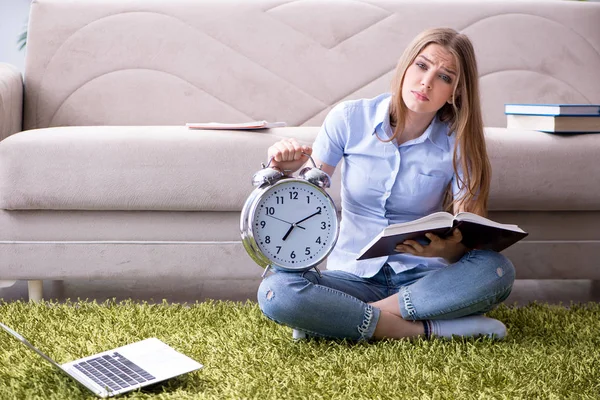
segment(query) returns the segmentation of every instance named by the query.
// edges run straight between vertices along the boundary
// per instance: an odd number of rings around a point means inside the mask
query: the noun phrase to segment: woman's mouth
[[[416,91],[412,91],[412,92],[417,100],[422,101],[429,101],[429,98],[424,94],[420,92]]]

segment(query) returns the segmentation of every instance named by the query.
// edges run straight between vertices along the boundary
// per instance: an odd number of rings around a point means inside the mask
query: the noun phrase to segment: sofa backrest
[[[137,0],[34,0],[31,9],[25,73],[25,129],[75,125],[177,125],[193,121],[218,121],[235,122],[260,119],[284,121],[293,126],[319,125],[332,106],[345,99],[369,97],[388,91],[395,65],[404,48],[415,35],[429,27],[451,27],[468,35],[474,43],[479,65],[484,121],[487,126],[505,126],[503,104],[509,102],[551,102],[600,103],[600,3],[565,1],[505,1],[359,0],[227,0],[179,0],[159,1]]]

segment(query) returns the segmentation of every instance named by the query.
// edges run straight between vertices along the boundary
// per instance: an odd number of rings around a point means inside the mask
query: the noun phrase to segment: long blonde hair
[[[464,179],[460,179],[459,185],[461,192],[458,198],[453,198],[449,187],[444,202],[449,210],[456,203],[460,203],[464,209],[481,215],[486,215],[491,175],[491,168],[487,154],[480,103],[478,73],[474,49],[467,36],[448,28],[437,28],[424,31],[416,37],[403,53],[398,63],[392,85],[392,102],[390,106],[390,120],[395,127],[393,137],[399,138],[405,126],[408,110],[402,98],[402,86],[406,70],[425,47],[431,43],[440,45],[453,55],[457,65],[457,83],[452,96],[452,104],[446,103],[437,113],[440,120],[450,124],[450,134],[455,131],[456,139],[453,154],[453,167],[455,176],[459,177],[457,165],[460,153],[460,167],[463,171]]]

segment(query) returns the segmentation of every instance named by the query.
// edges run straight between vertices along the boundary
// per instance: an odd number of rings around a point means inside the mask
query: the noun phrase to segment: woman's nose
[[[421,85],[429,89],[433,88],[432,87],[432,78],[431,74],[424,74],[421,81]]]
[[[431,79],[424,77],[422,80],[421,85],[429,89],[431,89]]]

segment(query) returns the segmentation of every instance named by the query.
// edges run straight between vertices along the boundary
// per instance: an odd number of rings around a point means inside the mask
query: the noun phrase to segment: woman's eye
[[[452,79],[447,75],[440,75],[440,78],[443,80],[447,83],[451,83]]]
[[[427,66],[423,63],[419,62],[415,64],[421,69],[426,70],[427,68]]]

